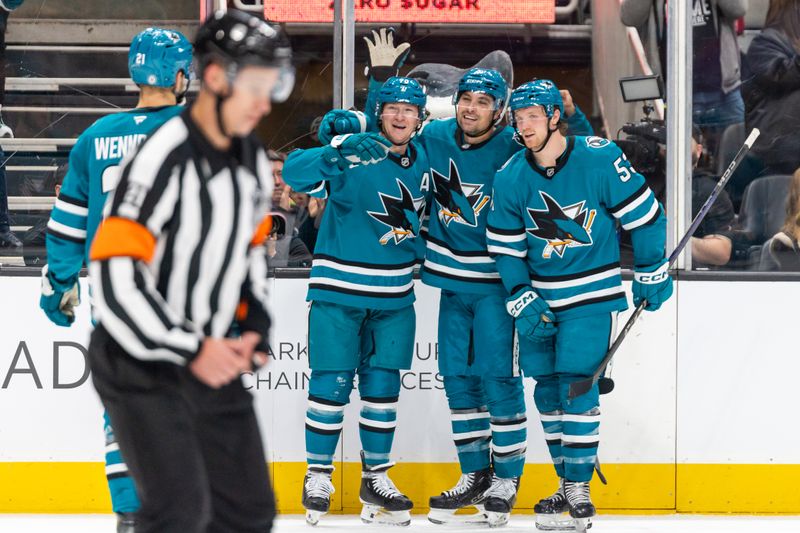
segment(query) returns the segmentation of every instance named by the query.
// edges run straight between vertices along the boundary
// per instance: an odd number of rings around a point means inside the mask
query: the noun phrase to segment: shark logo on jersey
[[[424,197],[414,198],[411,192],[400,180],[396,179],[400,192],[400,197],[394,197],[383,193],[379,194],[384,209],[383,213],[367,211],[370,216],[389,227],[389,231],[380,238],[379,242],[384,245],[393,240],[395,244],[399,244],[408,238],[414,238],[420,232],[420,221],[424,208],[425,201]]]
[[[541,191],[539,193],[545,205],[545,209],[541,210],[527,208],[528,213],[536,227],[525,230],[535,237],[547,241],[542,254],[542,258],[549,259],[554,251],[561,258],[564,254],[566,249],[571,247],[586,246],[593,244],[591,236],[591,228],[597,211],[584,209],[584,201],[563,208],[552,197]]]
[[[453,221],[473,227],[477,227],[477,219],[481,211],[490,201],[490,197],[482,192],[483,184],[462,183],[457,166],[451,158],[448,178],[432,169],[432,173],[435,189],[435,198],[440,207],[438,214],[440,220],[446,227]]]
[[[586,138],[586,143],[588,147],[593,148],[602,148],[610,144],[609,140],[595,136],[591,136]]]

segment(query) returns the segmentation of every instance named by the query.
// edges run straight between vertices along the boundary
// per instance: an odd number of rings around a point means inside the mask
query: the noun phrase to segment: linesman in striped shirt
[[[78,279],[81,268],[89,263],[90,248],[96,231],[102,219],[106,199],[117,184],[119,164],[128,152],[133,150],[152,131],[181,112],[185,107],[176,104],[182,100],[189,83],[192,54],[192,45],[180,32],[156,28],[147,28],[132,39],[128,56],[128,67],[131,78],[141,89],[137,107],[128,111],[106,115],[95,122],[80,135],[70,153],[68,171],[47,224],[46,246],[48,263],[42,271],[42,292],[39,305],[54,324],[68,328],[75,319],[74,307],[80,303]],[[108,414],[104,413],[106,471],[113,510],[118,516],[117,533],[131,533],[135,525],[135,513],[141,507],[133,482],[119,449]]]
[[[202,87],[194,105],[156,130],[121,166],[120,182],[109,204],[109,213],[97,232],[90,254],[90,271],[98,322],[88,349],[94,384],[113,422],[119,444],[139,491],[142,505],[138,515],[137,533],[228,531],[262,533],[270,530],[275,508],[260,434],[250,395],[243,387],[239,375],[266,361],[269,324],[265,250],[263,244],[271,228],[268,212],[273,180],[266,153],[252,131],[274,102],[289,95],[294,79],[289,41],[281,29],[240,12],[218,13],[199,28],[194,46]],[[241,337],[230,338],[234,323]]]

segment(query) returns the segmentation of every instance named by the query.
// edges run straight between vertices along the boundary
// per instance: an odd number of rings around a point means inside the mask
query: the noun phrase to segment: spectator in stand
[[[300,237],[298,227],[302,222],[301,217],[308,217],[307,211],[299,209],[299,204],[307,204],[307,195],[295,192],[283,181],[282,174],[283,167],[287,154],[269,149],[268,156],[272,166],[274,185],[272,203],[274,211],[282,215],[286,222],[283,232],[273,231],[266,244],[269,263],[269,267],[307,267],[311,265],[312,256],[308,247]]]
[[[761,131],[761,135],[751,151],[763,160],[767,173],[792,174],[800,165],[800,86],[800,0],[770,0],[764,29],[751,43],[746,57],[752,77],[746,80],[743,88],[745,96],[747,129],[758,127]]]
[[[719,135],[726,126],[744,121],[744,105],[740,89],[741,81],[741,71],[740,50],[737,42],[736,21],[745,15],[749,0],[693,0],[693,122],[702,128],[707,137],[708,149],[715,150]],[[654,71],[666,78],[666,23],[665,0],[621,0],[620,14],[623,24],[638,28],[646,43],[646,49],[650,51],[649,61]]]
[[[762,253],[761,270],[771,270],[796,272],[800,271],[800,169],[796,169],[793,175],[786,207],[786,218],[781,231],[771,238],[766,245],[767,254]]]
[[[692,260],[694,268],[710,268],[724,266],[730,261],[733,250],[734,234],[733,227],[735,220],[735,215],[732,202],[726,191],[722,190],[707,214],[691,238],[692,254]],[[718,178],[708,171],[706,167],[699,165],[703,151],[703,139],[699,128],[694,126],[692,137],[692,161],[693,165],[692,184],[692,216],[695,217],[717,184]]]

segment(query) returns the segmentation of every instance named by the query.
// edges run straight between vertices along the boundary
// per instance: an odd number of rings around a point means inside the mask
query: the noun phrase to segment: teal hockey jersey
[[[327,163],[321,155],[325,147],[297,150],[289,154],[283,170],[283,178],[294,190],[328,198],[317,238],[309,283],[308,301],[316,300],[369,309],[398,309],[413,304],[413,269],[424,253],[424,245],[419,237],[421,220],[425,207],[425,199],[421,187],[423,181],[428,179],[429,162],[424,151],[411,142],[402,157],[392,153],[380,163],[367,165],[351,165],[344,170]]]
[[[65,281],[78,274],[83,265],[88,263],[88,255],[94,235],[101,220],[107,193],[115,188],[118,178],[117,168],[122,159],[131,152],[153,131],[166,121],[180,113],[184,108],[180,106],[163,106],[150,108],[139,108],[102,117],[83,132],[70,152],[68,170],[47,225],[46,245],[49,271],[56,279]]]
[[[559,319],[627,309],[627,304],[620,276],[618,226],[632,233],[635,266],[652,266],[665,257],[666,221],[663,210],[641,174],[637,173],[614,142],[596,137],[567,137],[567,149],[558,159],[555,167],[544,169],[537,164],[529,150],[520,151],[498,172],[494,182],[493,203],[488,214],[487,238],[488,250],[495,258],[504,283],[510,291],[522,284],[531,284]]]
[[[507,127],[499,130],[489,139],[480,144],[470,145],[464,141],[456,118],[432,121],[423,129],[419,141],[429,155],[431,170],[429,193],[429,206],[423,235],[426,241],[426,253],[421,275],[423,283],[451,291],[484,294],[505,293],[493,258],[487,253],[485,230],[495,172],[515,153],[522,147],[513,140],[513,130]]]
[[[455,118],[434,120],[427,124],[415,139],[425,150],[430,161],[431,178],[426,190],[428,207],[422,233],[427,247],[421,275],[422,281],[429,285],[450,291],[477,294],[506,294],[494,261],[487,251],[486,234],[486,217],[491,200],[492,186],[496,171],[513,155],[523,149],[514,139],[514,130],[508,126],[498,129],[491,138],[479,144],[471,145],[466,142]],[[370,129],[377,130],[376,109],[377,95],[382,83],[370,79],[368,99],[365,108]],[[578,110],[567,121],[570,133],[592,135],[592,128],[584,114]]]

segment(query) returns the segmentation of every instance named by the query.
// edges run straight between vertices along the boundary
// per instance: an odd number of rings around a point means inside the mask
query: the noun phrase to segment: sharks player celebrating
[[[439,343],[439,372],[442,376],[451,414],[451,426],[462,474],[455,487],[431,498],[429,519],[436,523],[488,523],[495,526],[506,523],[515,501],[526,452],[526,416],[522,382],[513,360],[513,321],[505,310],[506,291],[486,247],[485,229],[493,175],[520,147],[511,128],[500,126],[509,92],[505,79],[495,69],[471,68],[461,78],[453,96],[456,118],[431,121],[422,132],[419,140],[431,159],[431,182],[427,231],[423,228],[427,246],[422,277],[423,282],[441,289],[438,339]],[[376,95],[387,70],[397,69],[408,51],[406,43],[394,47],[392,34],[381,30],[373,33],[375,43],[368,41],[370,56],[370,96],[365,111],[371,112],[370,100]],[[336,110],[323,120],[321,131],[345,132],[342,128],[358,126],[357,116]],[[571,125],[576,131],[592,131],[583,114],[573,114]],[[479,512],[471,515],[455,515],[456,510],[477,505]]]
[[[617,312],[628,308],[621,284],[617,224],[632,234],[635,263],[633,288],[634,304],[646,299],[646,310],[655,311],[673,292],[664,254],[666,221],[662,209],[642,176],[636,172],[614,142],[596,137],[565,137],[558,128],[563,114],[563,101],[555,85],[550,80],[534,80],[515,89],[510,100],[510,122],[527,148],[514,156],[497,174],[494,181],[493,204],[488,216],[487,244],[510,295],[506,301],[509,314],[514,317],[519,339],[519,361],[524,374],[537,380],[534,397],[560,484],[556,493],[536,504],[537,524],[541,529],[570,528],[584,531],[595,512],[588,486],[594,471],[599,440],[599,392],[596,384],[588,393],[568,401],[569,383],[592,375],[613,340]],[[561,513],[568,511],[571,518],[560,519]]]
[[[411,141],[425,117],[425,94],[415,79],[390,78],[378,94],[376,111],[381,132],[336,136],[328,146],[291,152],[283,169],[283,178],[294,190],[327,196],[328,201],[317,239],[307,299],[312,302],[309,317],[309,363],[311,368],[306,425],[307,466],[302,501],[312,526],[329,508],[333,457],[343,425],[343,417],[356,373],[362,405],[359,422],[363,471],[359,498],[364,506],[361,515],[363,521],[409,525],[412,502],[396,488],[386,472],[394,463],[389,461],[396,423],[396,412],[400,389],[400,369],[410,369],[415,335],[415,319],[412,271],[421,255],[420,219],[424,211],[424,196],[420,188],[429,168],[426,154]]]
[[[136,109],[106,116],[98,120],[80,135],[70,154],[69,169],[47,226],[46,244],[48,263],[43,270],[40,305],[51,321],[60,326],[69,327],[74,320],[74,307],[79,304],[78,276],[83,265],[88,263],[88,254],[94,235],[101,220],[106,196],[116,186],[119,162],[152,131],[183,110],[175,104],[182,99],[188,87],[192,57],[192,45],[180,32],[149,27],[134,38],[129,49],[128,67],[131,78],[140,87],[140,97]],[[119,532],[132,528],[133,514],[140,506],[134,487],[115,441],[112,428],[106,413],[105,418],[106,446],[106,468],[113,508],[119,517]]]

